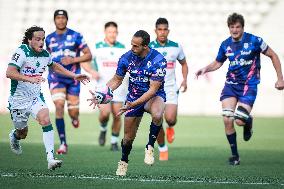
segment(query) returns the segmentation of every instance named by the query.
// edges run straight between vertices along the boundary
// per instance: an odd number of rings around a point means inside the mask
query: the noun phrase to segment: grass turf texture
[[[23,150],[23,155],[17,156],[10,151],[8,135],[11,129],[11,123],[9,115],[0,115],[0,188],[96,188],[184,188],[256,188],[284,188],[284,151],[283,147],[284,139],[284,118],[265,118],[255,117],[254,122],[254,134],[250,142],[244,142],[242,138],[242,128],[237,128],[238,134],[238,145],[241,158],[241,166],[228,166],[227,159],[230,155],[230,150],[225,136],[221,117],[196,117],[180,116],[176,128],[176,139],[173,144],[169,144],[169,162],[158,162],[158,149],[154,149],[156,161],[154,166],[146,166],[143,161],[144,157],[144,147],[147,141],[150,119],[146,114],[141,123],[130,157],[128,173],[126,177],[118,177],[114,174],[122,152],[110,152],[110,122],[107,137],[107,142],[105,147],[98,146],[98,140],[99,128],[96,114],[82,114],[80,118],[81,124],[79,129],[72,128],[69,117],[66,117],[67,142],[69,146],[68,154],[56,157],[63,160],[63,167],[54,171],[48,171],[44,147],[42,141],[42,130],[34,121],[30,121],[29,132],[27,139],[21,142]],[[55,150],[58,146],[58,138],[55,126],[54,125],[56,143]]]

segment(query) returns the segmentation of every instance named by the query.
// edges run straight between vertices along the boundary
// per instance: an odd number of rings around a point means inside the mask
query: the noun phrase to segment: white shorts
[[[164,88],[166,95],[166,104],[176,104],[177,106],[178,102],[178,95],[179,91],[176,85],[168,85],[170,86],[165,86]]]
[[[27,125],[28,119],[30,115],[35,119],[37,118],[37,116],[38,112],[42,109],[48,108],[44,101],[41,97],[34,97],[30,100],[26,100],[26,103],[22,104],[22,106],[17,106],[19,105],[15,99],[11,98],[9,100],[9,106],[11,117],[11,118],[16,129],[22,129],[26,127]],[[15,105],[16,103],[16,107]]]

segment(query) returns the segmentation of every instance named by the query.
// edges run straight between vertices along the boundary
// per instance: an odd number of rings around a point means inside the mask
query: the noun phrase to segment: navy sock
[[[66,144],[65,128],[65,123],[63,118],[56,118],[56,125],[58,132],[61,144]]]
[[[246,121],[245,125],[246,127],[251,126],[252,122],[252,117],[250,115],[249,117]]]
[[[231,151],[233,156],[239,157],[238,151],[237,148],[236,135],[237,137],[236,133],[235,131],[235,133],[228,135],[226,135],[229,143],[230,145]]]
[[[121,161],[125,161],[127,164],[129,160],[128,161],[128,157],[132,148],[132,143],[127,144],[123,144],[123,139],[121,142],[122,154],[122,156]]]
[[[147,145],[146,146],[147,149],[149,144],[150,145],[153,147],[154,147],[154,144],[160,131],[161,127],[162,126],[158,126],[156,125],[152,122],[151,121],[149,136],[149,140]]]

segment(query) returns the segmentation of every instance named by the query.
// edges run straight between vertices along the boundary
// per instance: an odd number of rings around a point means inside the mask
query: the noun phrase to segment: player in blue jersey
[[[221,43],[217,57],[212,63],[201,69],[196,72],[197,77],[206,73],[219,69],[228,58],[230,62],[226,78],[225,85],[222,91],[220,99],[222,103],[222,112],[226,135],[231,148],[232,155],[229,159],[229,165],[240,165],[240,158],[237,147],[236,134],[234,126],[234,122],[239,126],[243,126],[243,139],[246,141],[250,140],[252,133],[253,118],[250,114],[257,95],[257,86],[260,81],[260,55],[261,53],[267,56],[271,59],[277,75],[277,80],[274,87],[279,90],[283,90],[284,84],[280,61],[277,55],[263,40],[263,39],[254,35],[244,32],[244,19],[242,15],[234,13],[228,17],[227,22],[230,33],[231,36]]]
[[[150,127],[149,140],[146,146],[144,162],[149,165],[154,164],[154,145],[162,124],[166,98],[164,87],[164,79],[166,72],[166,59],[158,51],[149,48],[150,37],[148,33],[142,30],[138,30],[134,35],[131,41],[132,49],[120,57],[116,73],[113,77],[107,84],[110,90],[115,90],[120,86],[127,71],[130,75],[127,99],[125,105],[120,109],[119,116],[125,112],[124,127],[124,137],[121,143],[122,151],[122,157],[118,164],[116,175],[122,176],[126,175],[128,164],[128,157],[130,153],[135,136],[143,115],[145,111],[151,114],[152,120]],[[94,97],[90,105],[99,103]]]
[[[46,44],[47,50],[51,53],[53,61],[63,66],[68,70],[73,72],[77,74],[81,72],[80,63],[90,61],[92,57],[90,50],[81,34],[68,28],[67,29],[68,13],[64,10],[56,10],[54,13],[54,22],[56,27],[56,31],[48,35],[46,39]],[[56,108],[56,125],[58,132],[61,144],[57,152],[59,154],[63,154],[67,153],[67,145],[65,133],[64,110],[65,101],[67,101],[67,106],[69,115],[72,121],[72,125],[76,128],[80,127],[79,126],[79,102],[80,84],[81,83],[57,73],[55,73],[50,69],[48,77],[49,87],[51,92],[52,98]],[[83,55],[79,56],[82,51]]]

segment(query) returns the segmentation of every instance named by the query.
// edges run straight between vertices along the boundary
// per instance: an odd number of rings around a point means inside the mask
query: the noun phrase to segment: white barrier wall
[[[253,0],[249,1],[241,0],[237,1],[233,0],[118,0],[86,0],[82,1],[76,0],[0,0],[0,23],[1,27],[0,34],[0,60],[1,64],[0,71],[0,112],[6,111],[9,85],[9,81],[5,77],[5,71],[11,55],[20,43],[25,29],[33,25],[43,26],[47,34],[55,30],[53,22],[53,12],[57,9],[66,9],[69,14],[69,27],[83,34],[91,49],[95,43],[103,38],[103,27],[105,22],[112,20],[117,22],[119,26],[119,39],[130,48],[130,40],[135,31],[143,29],[150,33],[152,40],[155,39],[154,30],[154,23],[158,17],[166,17],[170,24],[170,34],[169,38],[182,44],[189,64],[188,91],[180,96],[179,112],[183,114],[202,115],[219,115],[221,111],[219,96],[222,89],[228,64],[225,63],[221,69],[198,80],[194,80],[194,72],[199,68],[211,62],[216,56],[220,43],[229,35],[226,23],[227,16],[233,12],[237,12],[244,15],[246,22],[245,30],[260,36],[278,53],[283,63],[284,50],[282,43],[284,35],[284,23],[279,20],[283,15],[284,2],[280,0]],[[270,60],[263,56],[261,76],[263,81],[259,86],[259,91],[253,112],[254,115],[275,116],[284,116],[284,93],[273,88],[276,80],[276,75]],[[80,109],[84,112],[92,111],[87,102],[89,87],[82,86]],[[43,83],[43,90],[48,105],[53,112],[54,107],[49,94],[47,83]],[[179,83],[181,74],[179,66],[177,72]]]

